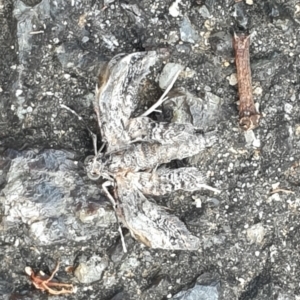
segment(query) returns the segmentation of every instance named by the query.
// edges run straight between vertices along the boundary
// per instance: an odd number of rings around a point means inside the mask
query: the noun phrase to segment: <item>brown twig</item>
[[[38,274],[36,275],[33,270],[29,267],[26,267],[25,270],[26,274],[29,275],[33,285],[38,289],[45,291],[52,295],[70,294],[76,292],[76,288],[71,284],[61,283],[57,282],[53,282],[52,280],[59,267],[59,263],[57,263],[55,268],[51,274],[50,276],[43,274]]]
[[[239,123],[241,127],[245,130],[250,130],[255,128],[259,125],[260,115],[257,111],[253,101],[252,86],[251,72],[250,65],[249,53],[250,41],[250,35],[242,34],[244,33],[238,34],[235,33],[234,36],[233,44],[235,51],[235,57],[236,63],[238,84],[239,96]]]

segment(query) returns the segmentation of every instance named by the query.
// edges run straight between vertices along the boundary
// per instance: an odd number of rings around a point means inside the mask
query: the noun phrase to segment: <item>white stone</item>
[[[253,90],[253,94],[259,96],[262,94],[263,89],[261,87],[257,87]]]
[[[23,92],[23,91],[19,89],[15,91],[17,92],[15,93],[16,97],[20,96]]]
[[[54,38],[53,41],[56,45],[57,44],[60,42],[58,38]]]
[[[202,206],[202,202],[200,198],[195,199],[195,203],[194,201],[196,207],[199,208],[203,207]]]
[[[260,148],[261,147],[261,143],[259,139],[255,138],[252,144],[254,148],[255,147],[256,148]]]
[[[238,74],[235,73],[231,74],[231,75],[227,77],[227,81],[228,80],[230,85],[233,86],[235,86],[237,83],[237,75]]]
[[[280,184],[280,182],[277,182],[271,185],[272,186],[272,190],[274,190],[278,188]]]
[[[284,110],[287,114],[291,114],[294,108],[293,105],[289,104],[290,103],[285,103],[284,106]]]
[[[82,43],[85,43],[89,41],[89,37],[85,36],[82,38]]]
[[[266,231],[262,223],[258,223],[252,226],[248,229],[247,230],[247,237],[248,241],[252,244],[259,244],[263,243],[264,238],[266,233]]]
[[[165,90],[170,84],[175,75],[178,71],[181,71],[185,68],[182,65],[174,63],[167,63],[164,67],[159,79],[159,85],[162,90]]]
[[[249,130],[244,132],[244,136],[246,141],[246,144],[251,144],[253,143],[255,139],[255,135],[253,131],[254,130]]]
[[[180,13],[178,3],[181,1],[179,0],[175,0],[171,5],[169,8],[169,14],[173,17],[178,17]]]

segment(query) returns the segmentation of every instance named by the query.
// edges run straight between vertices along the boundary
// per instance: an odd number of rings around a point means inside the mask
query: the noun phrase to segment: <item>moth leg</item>
[[[157,102],[153,105],[145,112],[140,116],[142,116],[144,117],[149,115],[150,114],[158,108],[164,101],[168,99],[167,97],[166,97],[169,92],[173,86],[178,77],[181,72],[181,70],[179,70],[174,76],[174,77],[169,85]]]
[[[110,186],[114,186],[113,182],[108,181],[104,183],[103,182],[102,187],[103,189],[110,201],[113,207],[118,224],[118,230],[120,234],[121,240],[122,245],[124,253],[127,253],[127,249],[124,238],[122,230],[120,225],[120,221],[118,215],[116,211],[117,209],[117,204],[115,200],[111,194],[109,193],[108,188]]]

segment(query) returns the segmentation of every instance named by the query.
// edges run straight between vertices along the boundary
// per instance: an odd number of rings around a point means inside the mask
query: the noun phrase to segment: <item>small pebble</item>
[[[224,67],[227,67],[231,64],[227,61],[226,61],[223,63]]]
[[[169,14],[173,17],[178,17],[180,13],[178,3],[181,1],[179,0],[175,0],[171,5],[169,8]]]
[[[235,73],[231,74],[231,75],[227,77],[227,81],[228,80],[230,85],[233,86],[235,86],[237,83],[237,75],[238,74]]]
[[[262,94],[262,90],[263,91],[261,87],[257,87],[253,90],[253,94],[258,96]]]
[[[82,43],[85,43],[89,41],[89,37],[85,36],[82,38]]]
[[[19,89],[15,91],[17,92],[15,93],[16,97],[20,96],[23,92],[23,91]]]
[[[53,43],[58,44],[60,42],[58,38],[54,38],[53,41]]]
[[[210,17],[210,13],[206,6],[204,5],[200,7],[199,12],[202,17],[206,19]]]

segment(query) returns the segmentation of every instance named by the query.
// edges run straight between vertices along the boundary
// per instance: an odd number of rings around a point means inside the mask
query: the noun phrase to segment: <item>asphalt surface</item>
[[[218,282],[218,299],[300,299],[299,278],[300,258],[299,254],[300,236],[299,231],[300,139],[299,76],[300,60],[299,35],[300,7],[298,1],[246,1],[243,8],[228,0],[184,1],[123,1],[63,0],[24,1],[0,0],[0,66],[0,151],[1,224],[0,239],[0,292],[2,299],[49,299],[48,294],[34,288],[24,270],[26,266],[50,274],[57,260],[62,265],[55,279],[61,282],[73,283],[78,289],[76,294],[55,296],[50,299],[169,299],[179,292],[193,287],[200,275],[207,274],[213,282]],[[207,191],[175,194],[155,199],[157,203],[168,208],[184,222],[192,233],[201,239],[201,248],[197,251],[170,251],[150,249],[136,241],[124,230],[128,253],[124,255],[112,210],[98,183],[90,182],[84,172],[83,161],[93,150],[91,139],[85,127],[75,116],[60,108],[61,103],[75,110],[95,133],[100,134],[92,107],[97,74],[102,65],[117,54],[160,49],[168,54],[166,60],[152,70],[143,87],[140,113],[163,94],[159,86],[159,77],[165,64],[171,62],[184,66],[184,70],[175,83],[175,87],[187,90],[199,100],[211,121],[202,126],[204,131],[216,130],[217,142],[212,148],[192,158],[174,162],[173,166],[197,166],[209,177],[209,184],[223,191],[219,196]],[[254,98],[262,115],[260,126],[252,132],[244,133],[238,126],[238,94],[236,82],[232,36],[234,31],[249,31],[251,35],[250,55]],[[187,119],[202,127],[194,110],[183,113],[181,108],[175,105],[172,117],[168,108],[152,117],[162,120],[171,120],[174,115]],[[217,103],[217,108],[210,103]]]

